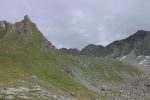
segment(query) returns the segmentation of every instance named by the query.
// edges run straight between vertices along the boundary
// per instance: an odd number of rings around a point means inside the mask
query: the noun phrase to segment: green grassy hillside
[[[55,92],[66,95],[71,95],[72,92],[77,94],[72,96],[74,96],[79,98],[84,97],[90,98],[94,96],[94,92],[91,91],[92,89],[88,87],[91,86],[95,87],[101,84],[101,82],[108,83],[119,83],[131,76],[133,76],[141,73],[139,70],[133,67],[114,60],[106,58],[100,58],[84,56],[74,56],[63,54],[58,51],[51,44],[47,45],[48,42],[36,28],[35,26],[26,26],[28,30],[29,27],[29,33],[27,33],[27,37],[21,37],[19,33],[19,29],[17,25],[14,26],[15,30],[16,31],[12,31],[12,34],[6,37],[5,34],[9,32],[11,32],[6,28],[5,30],[1,30],[0,33],[0,82],[4,82],[10,80],[18,80],[16,79],[25,80],[30,79],[33,75],[38,77],[39,79],[47,82],[53,86],[54,86],[55,90]]]

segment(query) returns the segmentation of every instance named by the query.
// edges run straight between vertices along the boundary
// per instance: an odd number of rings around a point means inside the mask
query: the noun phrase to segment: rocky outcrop
[[[23,41],[27,43],[34,44],[32,45],[38,44],[42,45],[45,51],[50,54],[54,53],[54,52],[58,50],[51,44],[51,42],[46,39],[39,30],[36,26],[37,25],[33,23],[27,15],[25,15],[23,20],[19,22],[13,23],[15,24],[12,24],[6,21],[0,21],[0,39],[5,39],[7,37],[13,38],[16,37],[17,39],[21,39]]]
[[[145,45],[144,42],[147,38],[149,35],[150,37],[150,32],[141,30],[139,31],[138,31],[134,34],[125,39],[117,41],[115,41],[106,46],[107,49],[109,53],[108,52],[108,56],[115,57],[123,56],[128,54],[132,51],[136,51],[135,52],[137,51],[134,49],[139,48],[141,48],[140,45]],[[138,50],[138,53],[135,54],[142,55],[142,54],[146,55],[141,49],[139,52]],[[147,45],[146,48],[148,47]]]
[[[17,35],[18,33],[20,37],[21,37],[25,40],[30,41],[34,39],[35,32],[37,36],[37,34],[41,34],[40,33],[35,24],[31,22],[30,18],[26,15],[25,15],[23,20],[20,22],[15,23],[14,25],[17,29],[16,28],[17,32]]]
[[[79,55],[80,53],[80,51],[78,49],[74,48],[66,49],[68,48],[60,48],[62,49],[58,49],[62,52],[68,54],[75,55]]]
[[[5,21],[0,21],[0,30],[6,29],[5,28],[6,26]]]
[[[78,100],[75,98],[73,98],[65,96],[55,93],[54,92],[53,90],[43,88],[43,87],[39,85],[35,86],[33,83],[29,83],[31,86],[30,87],[25,84],[21,83],[20,84],[24,86],[18,86],[18,85],[14,87],[10,87],[6,85],[5,88],[1,86],[0,87],[0,100],[38,100],[36,99],[45,100]],[[17,80],[17,83],[18,82],[22,81],[23,82],[27,82],[24,80]],[[16,81],[12,81],[15,83]],[[43,83],[44,85],[44,81],[42,81]],[[51,87],[50,87],[51,89],[53,88]]]
[[[150,53],[150,33],[149,31],[149,35],[146,36],[145,39],[144,39],[139,43],[135,49],[135,54],[138,55],[146,55],[144,56],[148,55],[149,57]]]
[[[80,54],[82,55],[95,56],[105,56],[107,54],[107,50],[104,46],[91,44],[87,46],[81,50]]]
[[[0,31],[1,35],[0,33],[0,39],[2,39],[9,36],[10,35],[14,33],[16,29],[14,25],[6,21],[0,21]]]

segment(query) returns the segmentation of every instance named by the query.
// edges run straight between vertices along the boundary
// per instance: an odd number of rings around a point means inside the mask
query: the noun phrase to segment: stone
[[[6,100],[13,100],[15,97],[11,95],[4,97]]]
[[[5,21],[0,21],[0,30],[6,29],[5,28],[6,26]]]

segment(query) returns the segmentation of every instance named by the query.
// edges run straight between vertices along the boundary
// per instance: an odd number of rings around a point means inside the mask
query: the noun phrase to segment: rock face
[[[24,19],[20,22],[19,22],[12,24],[6,21],[1,21],[0,24],[0,31],[5,31],[4,34],[5,32],[4,36],[7,37],[12,34],[14,35],[14,34],[19,36],[26,40],[33,39],[32,37],[34,37],[34,36],[33,32],[34,33],[42,35],[38,29],[37,28],[35,24],[31,22],[30,18],[26,15],[25,17],[24,15]]]
[[[30,87],[25,84],[24,85],[24,81],[25,83],[28,81],[20,80],[16,80],[18,81],[13,81],[13,83],[17,83],[16,82],[21,84],[24,86],[18,86],[18,85],[14,87],[9,87],[8,84],[5,84],[5,86],[3,85],[2,87],[0,84],[0,100],[38,100],[36,99],[43,100],[77,100],[77,99],[65,96],[55,93],[54,92],[54,91],[51,86],[51,89],[47,88],[47,89],[39,85],[36,85],[30,82],[29,85],[30,83]],[[44,81],[42,81],[43,83],[44,85]],[[10,83],[9,84],[10,86]],[[50,85],[49,86],[50,88]]]
[[[50,52],[54,50],[54,48],[56,52],[56,49],[42,34],[36,26],[37,25],[33,23],[27,15],[25,15],[23,20],[19,22],[13,23],[15,24],[12,24],[6,21],[0,21],[0,39],[5,39],[7,37],[14,37],[12,36],[20,37],[20,40],[21,38],[24,42],[32,44],[36,44],[38,41],[38,43],[41,42],[46,51]]]
[[[30,27],[32,26],[32,22],[30,21],[29,17],[25,16],[24,18],[25,19],[20,22],[18,22],[14,24],[12,24],[6,21],[1,21],[0,24],[0,29],[1,33],[3,30],[5,34],[2,34],[5,36],[2,38],[7,37],[12,34],[19,33],[21,37],[25,38],[26,36],[27,38],[27,34],[28,36],[31,32],[31,28]]]
[[[104,46],[91,44],[82,49],[78,54],[82,55],[95,56],[99,57],[102,56],[114,57],[113,58],[124,56],[128,54],[132,51],[134,51],[134,52],[137,56],[142,55],[150,55],[150,32],[148,31],[138,30],[140,31],[138,31],[134,34],[125,39],[122,40],[118,40],[111,43],[105,47]],[[73,54],[75,52],[70,52],[66,49],[65,51],[61,50],[61,51],[69,54]]]
[[[75,49],[71,48],[70,49],[62,48],[58,50],[60,50],[60,51],[65,53],[68,54],[75,55],[79,55],[80,53],[80,51],[78,49],[74,48]]]
[[[144,40],[145,42],[150,35],[150,32],[139,30],[141,31],[138,31],[134,34],[125,39],[119,41],[115,41],[112,43],[111,43],[108,45],[106,47],[109,53],[107,54],[112,57],[116,57],[123,56],[128,54],[132,51],[133,51],[138,55],[143,55],[141,54],[146,55],[147,55],[146,52],[142,51],[144,50],[139,50],[142,48],[141,45],[145,46],[144,45],[145,45]],[[149,43],[147,46],[146,44],[145,48],[149,48],[148,45],[150,45]]]
[[[148,55],[149,57],[150,53],[150,31],[148,35],[147,33],[147,35],[138,45],[135,50],[135,53],[138,55]]]
[[[82,55],[95,56],[105,56],[107,53],[107,51],[105,47],[100,45],[97,45],[91,44],[85,47],[85,48],[81,50],[80,54]]]
[[[31,37],[32,33],[32,29],[36,28],[34,24],[33,24],[30,19],[27,15],[23,18],[25,19],[20,22],[16,23],[16,26],[19,27],[18,30],[21,37],[27,40],[29,40]]]
[[[6,21],[0,21],[0,31],[1,35],[0,33],[0,39],[1,39],[10,35],[14,32],[15,28],[16,27],[12,24]]]
[[[0,21],[0,30],[1,30],[5,29],[6,25],[5,26],[5,21]]]

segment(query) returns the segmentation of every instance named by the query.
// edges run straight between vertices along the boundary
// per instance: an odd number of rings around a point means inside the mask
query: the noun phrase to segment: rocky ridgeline
[[[51,54],[58,51],[57,50],[53,45],[52,45],[50,41],[47,40],[39,30],[36,25],[37,24],[33,23],[27,15],[25,15],[23,20],[19,22],[17,22],[13,24],[6,21],[0,21],[0,30],[1,34],[0,35],[0,39],[7,39],[5,38],[10,37],[15,35],[19,37],[25,42],[30,43],[36,43],[41,41],[43,43],[43,47],[47,53],[51,53]]]
[[[66,49],[64,48],[59,50],[61,51],[69,54],[84,55],[100,57],[106,56],[104,57],[112,57],[114,58],[123,56],[127,55],[131,52],[134,51],[134,52],[137,56],[142,55],[150,55],[150,32],[148,31],[138,30],[140,31],[138,31],[134,34],[125,39],[121,40],[118,40],[111,43],[105,47],[104,46],[91,44],[87,46],[80,51],[78,50]],[[75,52],[78,51],[77,53]]]
[[[27,40],[28,40],[29,37],[30,39],[32,32],[32,28],[34,27],[35,28],[36,27],[34,23],[31,22],[30,18],[26,15],[22,21],[20,22],[19,22],[12,24],[6,21],[0,21],[0,31],[4,31],[6,33],[2,35],[4,35],[3,38],[7,37],[13,34],[17,34],[16,33],[21,37]]]
[[[90,86],[99,86],[98,90],[96,92],[101,95],[102,95],[110,100],[140,100],[144,98],[148,100],[150,99],[149,95],[150,93],[150,74],[148,73],[144,74],[141,76],[135,77],[117,86],[113,84],[108,85],[106,84],[101,83],[99,77],[101,77],[101,72],[100,72],[102,69],[97,72],[96,72],[100,63],[100,59],[97,59],[93,57],[93,61],[97,60],[96,63],[93,63],[83,58],[83,60],[87,61],[79,61],[82,60],[77,57],[78,58],[73,58],[76,56],[70,56],[72,57],[70,61],[78,60],[74,63],[80,63],[79,66],[75,64],[64,64],[65,60],[66,61],[70,59],[61,60],[63,59],[57,60],[60,62],[62,61],[63,68],[66,73],[65,74],[74,76],[77,80],[81,80],[81,82],[79,81],[81,84],[92,90],[97,90],[94,88]],[[135,65],[135,66],[140,65],[147,67],[149,67],[150,57],[149,58],[150,52],[150,32],[144,31],[139,31],[127,38],[119,41],[116,41],[112,43],[105,47],[104,46],[91,44],[87,46],[83,49],[80,51],[76,49],[69,49],[69,50],[64,48],[59,50],[68,54],[77,55],[81,55],[110,57],[118,57],[119,60],[125,62]],[[44,47],[45,51],[50,55],[55,62],[55,59],[52,54],[56,53],[57,49],[45,38],[37,28],[35,24],[31,22],[30,18],[26,15],[23,20],[14,24],[11,24],[5,21],[0,21],[0,32],[3,34],[0,34],[0,40],[6,39],[13,34],[15,36],[20,37],[22,37],[18,39],[22,39],[26,43],[32,43],[35,45],[40,42],[41,47]],[[5,100],[13,99],[14,100],[21,99],[38,100],[36,99],[43,100],[43,99],[50,100],[76,100],[75,98],[67,97],[59,94],[50,89],[45,88],[39,84],[32,84],[31,86],[25,85],[28,83],[36,79],[36,76],[34,76],[34,79],[32,79],[23,84],[15,85],[19,83],[17,81],[14,86],[4,84],[0,86],[0,99]],[[106,66],[101,65],[104,69],[108,67],[108,72],[104,70],[104,74],[108,77],[112,76],[112,70],[120,76],[119,74],[123,74],[116,71],[117,69],[118,68],[109,70],[114,67],[108,65],[104,63],[108,63],[109,63],[107,59],[106,58],[106,62],[102,61]],[[56,58],[60,58],[61,55],[57,56],[55,54]],[[123,69],[123,73],[124,71],[128,72],[130,70],[127,70]],[[110,70],[110,75],[108,75],[108,74]],[[40,57],[39,55],[35,58]],[[95,64],[97,65],[96,66],[92,66]],[[130,69],[131,66],[127,67]],[[93,100],[97,100],[98,96],[96,99]],[[81,70],[80,68],[76,67],[81,67]],[[135,73],[129,72],[133,74]],[[85,75],[82,73],[86,73]],[[37,53],[38,55],[38,52],[34,52]],[[64,57],[65,59],[65,54]],[[30,71],[30,66],[29,69]],[[44,70],[43,73],[45,72]],[[122,77],[123,78],[126,76]]]

